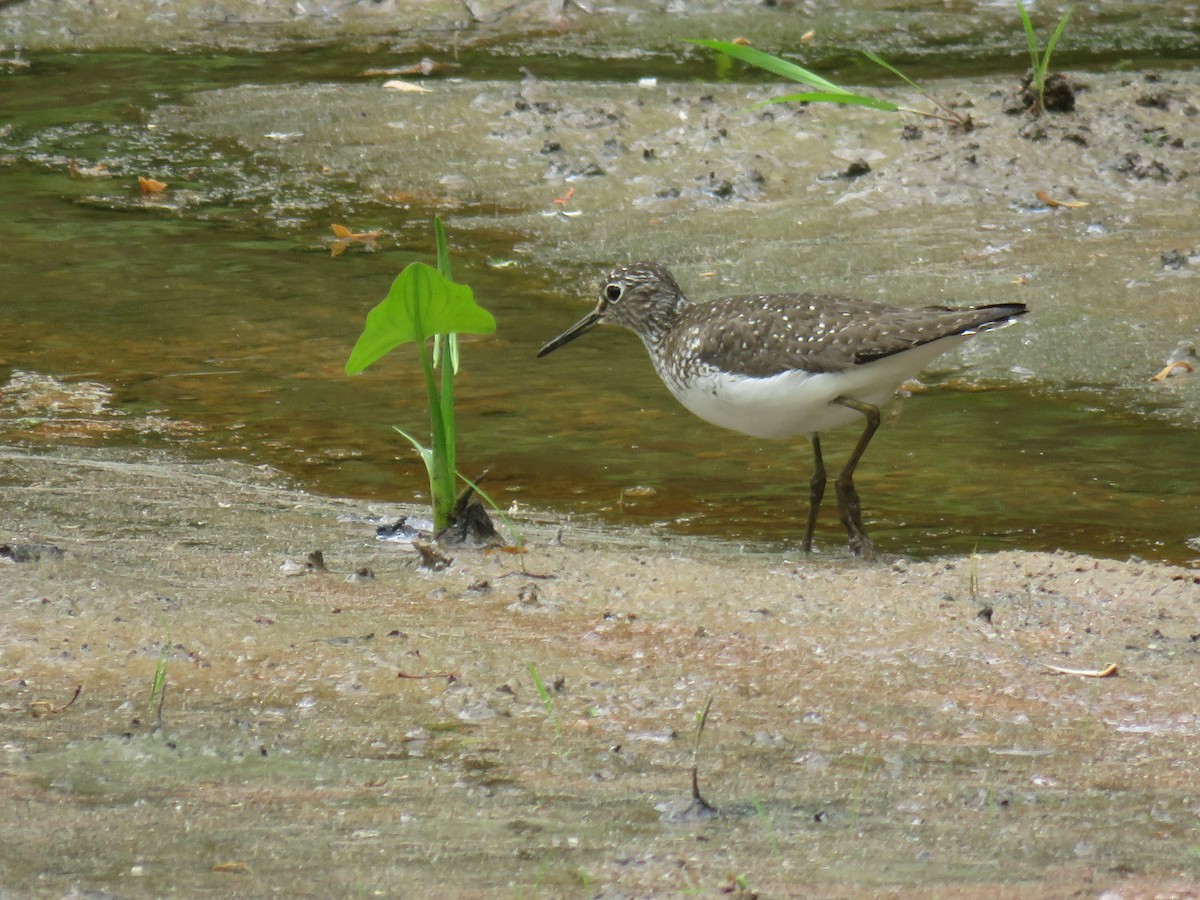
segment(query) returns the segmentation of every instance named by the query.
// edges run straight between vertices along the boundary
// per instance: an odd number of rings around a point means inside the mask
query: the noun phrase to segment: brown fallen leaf
[[[74,704],[81,694],[83,686],[78,684],[71,699],[64,704],[60,705],[56,705],[52,702],[48,700],[36,700],[31,702],[28,707],[30,712],[33,717],[38,718],[44,715],[55,715],[61,713]]]
[[[336,258],[343,254],[352,243],[361,243],[369,247],[373,247],[376,241],[383,233],[381,229],[372,230],[367,232],[356,233],[344,225],[336,224],[331,224],[331,228],[335,236],[334,240],[330,243],[331,257]]]
[[[168,184],[149,178],[139,176],[138,181],[141,194],[148,195],[165,192],[168,188]]]
[[[1070,209],[1087,207],[1089,204],[1083,201],[1063,201],[1057,200],[1051,197],[1044,191],[1037,191],[1034,196],[1040,201],[1051,207],[1055,207],[1070,208]]]
[[[1075,669],[1061,667],[1046,663],[1042,663],[1043,666],[1056,673],[1085,677],[1100,678],[1112,677],[1118,675],[1118,666],[1112,663],[1103,669],[1097,670]]]
[[[1163,382],[1168,378],[1181,373],[1190,373],[1195,370],[1192,364],[1183,360],[1178,360],[1171,362],[1149,380],[1153,382]]]
[[[815,30],[810,30],[801,36],[800,40],[802,43],[806,43],[812,40],[815,36]]]
[[[250,872],[249,866],[244,862],[236,861],[215,864],[210,871],[218,873],[234,873],[239,874]]]
[[[368,242],[378,239],[382,234],[382,230],[378,229],[360,233],[356,233],[344,225],[336,224],[332,224],[331,229],[338,240]]]

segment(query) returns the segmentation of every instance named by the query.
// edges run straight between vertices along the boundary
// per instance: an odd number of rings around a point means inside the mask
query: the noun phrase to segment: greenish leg
[[[867,424],[848,461],[838,476],[835,483],[841,521],[848,531],[851,553],[867,560],[877,560],[877,553],[862,524],[860,500],[853,482],[854,471],[881,421],[878,407],[849,398],[839,397],[834,402],[863,414],[867,420]]]
[[[810,502],[804,546],[804,553],[811,553],[815,527],[826,484],[826,474],[820,444],[819,435],[815,433],[811,436],[811,440],[814,456],[814,470],[810,485]]]

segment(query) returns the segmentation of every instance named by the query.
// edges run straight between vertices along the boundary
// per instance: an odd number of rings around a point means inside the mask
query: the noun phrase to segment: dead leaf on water
[[[344,225],[336,224],[332,224],[331,228],[336,238],[340,240],[368,242],[378,239],[382,234],[382,229],[377,229],[360,233],[356,233]]]
[[[1057,207],[1073,209],[1087,207],[1089,204],[1083,201],[1062,201],[1052,198],[1044,191],[1037,191],[1034,196],[1040,201],[1051,207]]]
[[[377,229],[360,233],[353,232],[350,228],[339,224],[331,224],[331,228],[335,237],[330,246],[332,258],[336,258],[343,254],[352,243],[360,243],[373,248],[376,241],[383,233],[381,229]]]
[[[393,79],[383,83],[382,88],[399,92],[417,93],[433,93],[430,89],[421,85],[397,79]]]
[[[141,193],[145,195],[150,195],[165,192],[169,184],[150,178],[139,176],[138,182]]]

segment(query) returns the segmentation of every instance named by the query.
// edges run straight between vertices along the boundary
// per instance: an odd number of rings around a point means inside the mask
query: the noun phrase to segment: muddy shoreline
[[[582,528],[565,521],[524,521],[526,554],[456,551],[444,572],[422,571],[412,550],[376,543],[363,515],[405,511],[297,492],[261,468],[68,450],[36,453],[4,448],[0,543],[26,550],[22,562],[0,559],[3,758],[4,885],[37,896],[89,889],[127,896],[215,891],[236,895],[422,894],[436,887],[458,897],[535,890],[612,898],[743,889],[771,896],[1048,895],[1196,896],[1200,867],[1194,853],[1200,577],[1194,570],[1065,554],[1012,553],[877,565],[740,551],[724,544]],[[721,811],[714,819],[687,815],[695,715],[715,698],[697,759],[704,796]],[[146,705],[160,660],[168,686],[158,719]],[[1116,677],[1056,674],[1048,665],[1094,672],[1115,664]],[[295,575],[318,548],[330,571]]]

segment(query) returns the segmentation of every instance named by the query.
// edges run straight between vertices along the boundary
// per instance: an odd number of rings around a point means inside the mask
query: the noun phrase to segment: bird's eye
[[[621,285],[614,283],[609,283],[605,289],[605,297],[610,302],[614,302],[620,299],[623,291]]]

